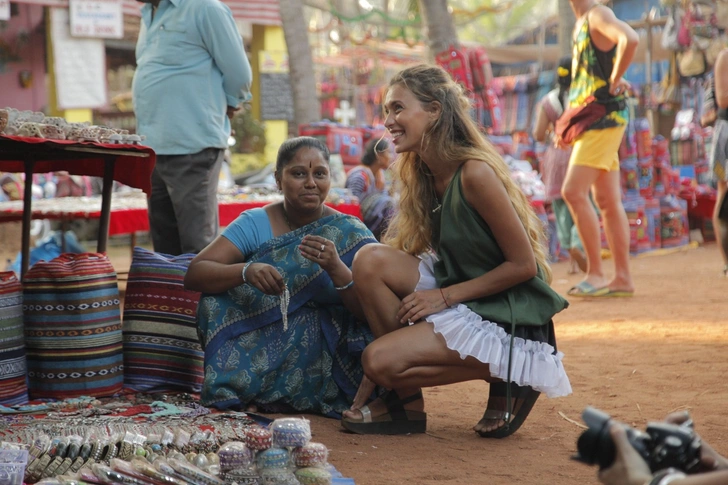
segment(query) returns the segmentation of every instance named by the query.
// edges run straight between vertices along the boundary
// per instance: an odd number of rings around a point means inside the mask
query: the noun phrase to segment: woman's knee
[[[373,381],[379,385],[388,388],[394,387],[396,371],[394,367],[395,363],[392,359],[392,352],[376,341],[374,341],[365,348],[362,357],[362,363],[365,374]]]
[[[585,189],[574,184],[563,184],[561,193],[562,197],[569,207],[575,207],[581,204],[588,202],[589,193],[589,189],[588,187]]]
[[[352,265],[352,272],[354,279],[370,276],[379,273],[380,266],[386,259],[386,254],[388,247],[382,244],[368,244],[359,249],[354,258]]]

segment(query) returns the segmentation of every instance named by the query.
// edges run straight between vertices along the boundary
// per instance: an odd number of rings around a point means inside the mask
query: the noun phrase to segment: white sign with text
[[[10,6],[10,1],[8,0],[0,0],[0,21],[3,21],[10,20],[11,13]]]
[[[85,38],[85,39],[71,37],[69,30],[69,23],[68,10],[61,8],[51,8],[51,30],[58,108],[63,109],[84,108],[89,109],[101,107],[107,105],[105,44],[102,39]]]
[[[123,37],[124,29],[122,7],[122,0],[70,0],[69,4],[70,12],[70,28],[72,36],[77,37],[110,38],[118,39]]]

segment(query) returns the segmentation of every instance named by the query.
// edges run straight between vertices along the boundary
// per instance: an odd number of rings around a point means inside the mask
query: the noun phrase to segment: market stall
[[[117,180],[129,186],[141,189],[148,194],[151,190],[151,175],[156,159],[154,151],[150,148],[139,145],[119,144],[13,136],[0,136],[0,171],[24,172],[27,180],[32,180],[32,174],[56,171],[66,171],[71,174],[103,177],[103,187],[99,214],[100,222],[97,251],[105,253],[109,230],[111,210],[111,197],[113,181]],[[22,263],[21,274],[24,275],[28,269],[30,245],[30,225],[33,213],[32,204],[32,184],[26,184],[23,197]]]
[[[111,200],[108,236],[126,235],[149,231],[149,223],[147,211],[147,196],[142,192],[114,193]],[[48,219],[66,221],[77,219],[100,219],[102,215],[102,197],[63,197],[52,199],[42,199],[34,202],[32,210],[32,219]],[[274,200],[242,200],[228,199],[221,195],[218,203],[220,226],[227,226],[243,212],[250,209],[264,206]],[[23,220],[24,209],[22,200],[21,201],[0,202],[0,223]],[[343,213],[361,218],[360,205],[352,201],[347,203],[343,202],[327,202],[331,206]]]

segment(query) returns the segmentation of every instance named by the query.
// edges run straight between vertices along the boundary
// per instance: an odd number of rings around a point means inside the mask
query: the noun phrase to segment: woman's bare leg
[[[419,259],[389,246],[378,244],[370,244],[361,248],[355,257],[352,269],[355,289],[371,330],[375,338],[402,327],[396,317],[402,298],[413,292],[419,280]],[[365,375],[352,403],[351,410],[357,410],[364,406],[376,387],[375,382]]]
[[[402,399],[417,393],[420,388],[444,385],[471,380],[491,380],[489,366],[472,357],[462,359],[458,352],[448,348],[443,337],[435,332],[432,323],[421,321],[413,325],[400,328],[377,339],[366,348],[362,360],[366,375],[375,383],[386,388],[395,389]],[[378,399],[369,404],[371,415],[375,417],[387,413],[386,406]],[[406,410],[421,411],[425,408],[422,400],[405,405]],[[348,419],[363,419],[358,408],[344,413]]]
[[[401,299],[413,292],[419,280],[419,259],[392,247],[380,244],[369,244],[360,249],[354,260],[352,270],[354,281],[354,287],[374,337],[378,338],[385,334],[402,327],[396,316],[401,304]]]
[[[712,219],[714,230],[718,244],[719,251],[722,257],[724,270],[728,267],[728,222],[722,220],[719,216],[721,204],[728,191],[728,187],[725,180],[717,183],[717,197]]]

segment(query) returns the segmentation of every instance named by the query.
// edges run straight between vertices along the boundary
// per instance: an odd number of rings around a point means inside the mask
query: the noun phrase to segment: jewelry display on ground
[[[77,482],[114,483],[125,485],[163,485],[326,484],[331,484],[333,467],[328,464],[328,450],[323,444],[311,442],[310,422],[303,418],[280,418],[272,421],[258,422],[243,412],[214,412],[195,403],[190,395],[153,395],[134,394],[106,400],[94,399],[69,400],[59,403],[46,403],[44,408],[0,407],[0,453],[4,459],[8,453],[23,453],[24,461],[15,460],[18,483],[33,484],[42,480],[48,485],[70,485]],[[111,411],[107,414],[94,412],[102,409]],[[9,460],[0,464],[4,471]]]

